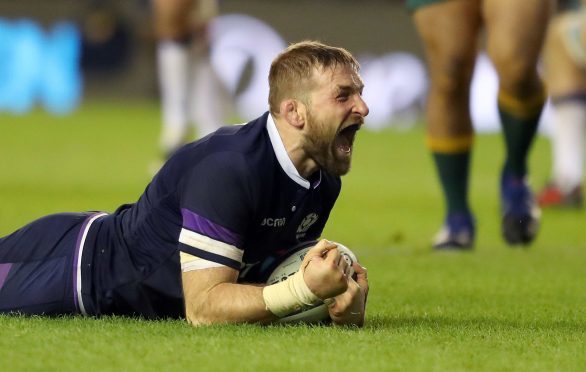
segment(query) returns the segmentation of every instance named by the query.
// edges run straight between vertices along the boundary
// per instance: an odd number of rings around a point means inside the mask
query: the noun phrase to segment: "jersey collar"
[[[314,189],[321,183],[321,169],[316,181],[312,184],[307,180],[301,176],[291,160],[286,150],[271,114],[269,113],[267,120],[267,129],[272,146],[278,161],[284,171],[294,182],[307,189],[309,189],[311,185]]]

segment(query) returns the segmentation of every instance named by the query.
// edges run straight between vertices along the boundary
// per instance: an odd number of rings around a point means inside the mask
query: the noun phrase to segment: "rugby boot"
[[[552,182],[549,182],[539,194],[537,198],[538,204],[543,208],[581,208],[583,205],[583,193],[581,185],[578,185],[566,192],[565,192]]]
[[[541,212],[534,198],[525,178],[515,177],[504,172],[501,178],[501,191],[502,225],[502,232],[504,240],[510,245],[526,245],[532,242],[535,238],[539,229]]]
[[[433,248],[438,251],[451,250],[468,250],[473,248],[475,233],[475,225],[473,215],[469,212],[460,212],[456,213],[451,213],[447,216],[443,226],[433,239]]]

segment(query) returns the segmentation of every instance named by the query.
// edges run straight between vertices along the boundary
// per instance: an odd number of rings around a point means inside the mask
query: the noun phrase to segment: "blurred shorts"
[[[567,12],[562,15],[560,24],[563,42],[570,57],[579,68],[586,68],[586,5],[574,11]]]

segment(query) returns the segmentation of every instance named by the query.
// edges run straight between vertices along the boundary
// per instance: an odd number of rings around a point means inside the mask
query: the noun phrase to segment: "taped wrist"
[[[300,270],[284,281],[263,287],[263,297],[266,307],[270,312],[279,317],[283,317],[300,310],[306,306],[318,305],[321,301],[308,287],[303,278],[303,272]]]

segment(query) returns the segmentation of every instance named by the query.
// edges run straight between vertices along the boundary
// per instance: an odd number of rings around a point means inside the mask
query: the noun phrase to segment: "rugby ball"
[[[314,245],[296,251],[284,259],[272,272],[267,280],[267,285],[274,284],[287,279],[298,271],[306,254]],[[282,318],[277,322],[281,323],[317,323],[330,320],[326,303],[321,303],[312,307],[307,307],[302,309],[298,312]],[[349,265],[347,275],[354,276],[354,269],[350,266],[358,260],[355,255],[348,247],[336,242],[332,242],[337,245],[343,259],[347,261]]]

